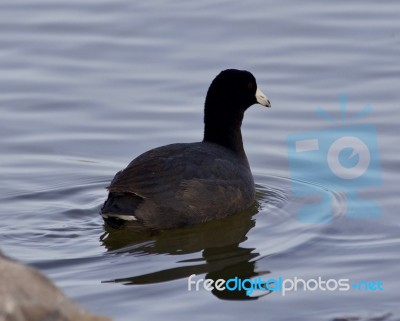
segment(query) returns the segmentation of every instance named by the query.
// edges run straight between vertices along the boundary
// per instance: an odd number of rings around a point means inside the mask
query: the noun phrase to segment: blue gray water
[[[331,320],[345,317],[399,319],[400,222],[398,218],[399,146],[398,142],[400,63],[400,5],[398,1],[266,1],[168,1],[134,2],[125,0],[99,1],[2,0],[0,4],[0,247],[5,253],[40,269],[76,301],[94,312],[111,316],[116,320],[230,320],[234,319],[311,320]],[[199,141],[202,135],[202,108],[207,88],[217,73],[224,68],[247,69],[255,74],[259,87],[270,97],[272,109],[254,106],[246,113],[243,128],[244,143],[257,186],[257,206],[250,211],[228,219],[191,228],[150,234],[137,234],[105,228],[98,212],[106,196],[105,188],[115,173],[141,152],[167,143]],[[320,142],[322,155],[333,138],[356,136],[362,138],[375,156],[365,174],[366,180],[355,186],[345,180],[331,187],[331,172],[317,168],[324,155],[309,156],[303,164],[290,149],[292,142],[305,133],[313,133]],[[192,273],[197,278],[257,278],[349,279],[353,281],[381,281],[384,290],[310,291],[260,293],[253,300],[240,292],[187,291],[187,280]],[[377,129],[372,138],[357,130],[363,124]],[[374,215],[366,215],[363,199],[375,202]],[[325,220],[309,223],[301,214],[309,215],[307,211]],[[373,111],[358,119],[353,118],[368,105]],[[347,157],[347,167],[355,166],[354,157]],[[317,113],[317,106],[326,111],[332,118]],[[351,191],[358,194],[351,203]],[[314,204],[320,204],[317,210],[310,208]]]

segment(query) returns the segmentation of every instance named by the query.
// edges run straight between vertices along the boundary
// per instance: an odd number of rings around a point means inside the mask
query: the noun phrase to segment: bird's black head
[[[205,128],[204,135],[204,141],[215,142],[233,149],[241,149],[242,142],[240,129],[244,113],[251,105],[258,103],[266,107],[271,107],[270,103],[268,99],[257,86],[255,77],[249,72],[244,70],[229,69],[221,72],[212,82],[208,90],[205,102],[204,117]]]
[[[209,88],[205,104],[206,110],[208,106],[213,109],[219,109],[225,112],[240,111],[244,111],[252,105],[257,103],[270,108],[270,103],[266,96],[257,87],[256,78],[249,72],[244,70],[228,69],[223,71],[214,79]]]

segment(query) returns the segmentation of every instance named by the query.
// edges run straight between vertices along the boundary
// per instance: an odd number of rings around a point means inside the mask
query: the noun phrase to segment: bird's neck
[[[204,137],[203,141],[215,143],[230,149],[237,154],[246,158],[245,151],[244,152],[241,130],[242,121],[244,112],[240,113],[230,113],[229,110],[236,110],[231,107],[221,109],[227,111],[225,112],[220,112],[221,106],[216,106],[220,108],[212,108],[213,106],[206,105],[204,119],[205,126],[204,127]]]

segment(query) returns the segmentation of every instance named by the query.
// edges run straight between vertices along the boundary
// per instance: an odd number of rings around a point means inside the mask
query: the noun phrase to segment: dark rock
[[[37,321],[41,320],[52,321],[112,321],[106,317],[94,316],[89,313],[63,294],[49,279],[33,268],[24,265],[6,257],[0,251],[0,321]]]

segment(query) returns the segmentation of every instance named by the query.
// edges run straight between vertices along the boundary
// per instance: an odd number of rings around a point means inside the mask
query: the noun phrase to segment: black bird
[[[270,102],[257,85],[255,77],[249,71],[230,69],[221,72],[212,82],[207,93],[204,110],[204,141],[192,143],[180,143],[163,146],[147,151],[136,158],[123,170],[117,173],[108,187],[109,195],[100,212],[106,223],[113,227],[128,226],[153,229],[170,229],[200,223],[228,216],[242,211],[252,206],[255,201],[255,191],[254,182],[243,146],[241,128],[244,112],[252,105],[257,103],[270,108]]]

